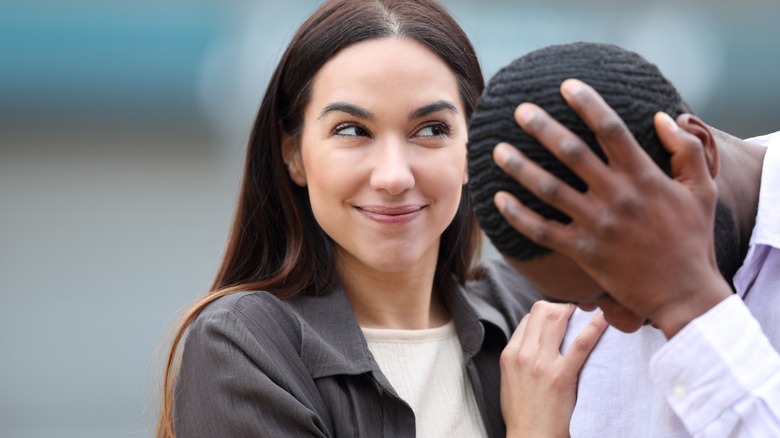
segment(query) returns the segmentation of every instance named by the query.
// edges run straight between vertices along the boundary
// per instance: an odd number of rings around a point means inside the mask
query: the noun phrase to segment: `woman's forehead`
[[[412,39],[391,37],[361,42],[347,48],[337,54],[323,66],[314,78],[312,90],[312,103],[317,102],[317,106],[329,104],[333,102],[347,102],[363,107],[380,107],[391,102],[407,101],[414,107],[430,101],[452,101],[462,107],[456,76],[448,65],[431,49]]]

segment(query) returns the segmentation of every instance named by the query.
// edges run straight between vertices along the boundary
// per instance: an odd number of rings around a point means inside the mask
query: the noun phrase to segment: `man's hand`
[[[543,201],[571,217],[573,222],[566,225],[545,219],[523,206],[510,194],[500,191],[495,198],[497,207],[512,226],[532,240],[572,259],[587,273],[617,302],[631,311],[649,318],[670,338],[689,322],[730,295],[731,290],[718,271],[713,244],[713,223],[717,191],[699,139],[683,130],[666,114],[656,114],[654,121],[659,137],[671,156],[673,179],[664,174],[641,148],[619,117],[592,88],[577,80],[566,80],[561,87],[563,97],[594,133],[608,160],[605,164],[577,137],[534,104],[523,103],[517,109],[515,115],[520,126],[548,149],[587,184],[588,191],[580,193],[554,177],[509,145],[497,145],[493,158],[501,168]]]

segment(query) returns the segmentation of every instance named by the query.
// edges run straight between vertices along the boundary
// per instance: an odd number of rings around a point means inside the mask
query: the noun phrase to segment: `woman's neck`
[[[351,304],[360,326],[370,328],[407,329],[422,329],[438,327],[449,321],[450,317],[443,303],[441,296],[433,291],[433,282],[436,264],[436,254],[402,272],[382,272],[371,269],[348,255],[339,257],[338,268],[342,286]]]

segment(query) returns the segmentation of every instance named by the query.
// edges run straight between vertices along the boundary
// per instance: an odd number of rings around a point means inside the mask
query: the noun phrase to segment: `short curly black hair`
[[[593,87],[617,113],[649,155],[666,173],[670,173],[669,155],[659,141],[651,119],[660,110],[674,117],[691,111],[673,84],[651,63],[636,53],[611,44],[579,42],[549,46],[529,53],[513,61],[495,74],[484,91],[470,120],[468,151],[469,179],[468,188],[480,225],[494,246],[503,254],[519,261],[529,260],[549,252],[547,248],[537,245],[513,229],[503,218],[494,205],[493,198],[497,191],[511,192],[525,205],[544,217],[566,223],[571,220],[559,211],[543,203],[526,189],[498,168],[492,158],[493,147],[500,142],[510,143],[549,172],[576,189],[586,191],[586,185],[544,147],[519,127],[514,118],[514,110],[520,103],[531,102],[541,107],[584,141],[605,161],[604,155],[593,134],[560,95],[560,85],[567,78],[577,78]]]

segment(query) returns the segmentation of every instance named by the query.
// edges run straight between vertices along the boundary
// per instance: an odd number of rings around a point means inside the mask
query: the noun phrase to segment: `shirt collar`
[[[314,378],[340,374],[352,375],[365,373],[373,370],[371,356],[354,315],[350,304],[342,288],[339,285],[326,293],[314,296],[300,296],[287,300],[296,309],[303,320],[302,329],[301,358]]]
[[[751,236],[748,251],[742,265],[736,273],[733,279],[733,283],[739,296],[745,298],[753,284],[771,247],[780,248],[780,223],[777,219],[780,215],[780,132],[750,139],[746,141],[767,147],[763,161],[756,220]]]
[[[780,248],[780,223],[777,219],[780,215],[780,132],[771,135],[760,137],[762,141],[757,143],[768,146],[763,161],[756,223],[751,238],[750,245],[766,245]]]
[[[379,371],[378,365],[374,361],[348,300],[341,286],[335,286],[330,292],[315,296],[300,296],[288,299],[288,303],[297,310],[303,321],[302,328],[301,358],[314,378],[343,374],[354,375]],[[468,359],[479,352],[483,344],[485,332],[483,322],[488,322],[501,328],[506,322],[495,309],[480,301],[470,300],[467,291],[462,287],[458,286],[443,295],[444,300],[453,318],[460,343]]]

